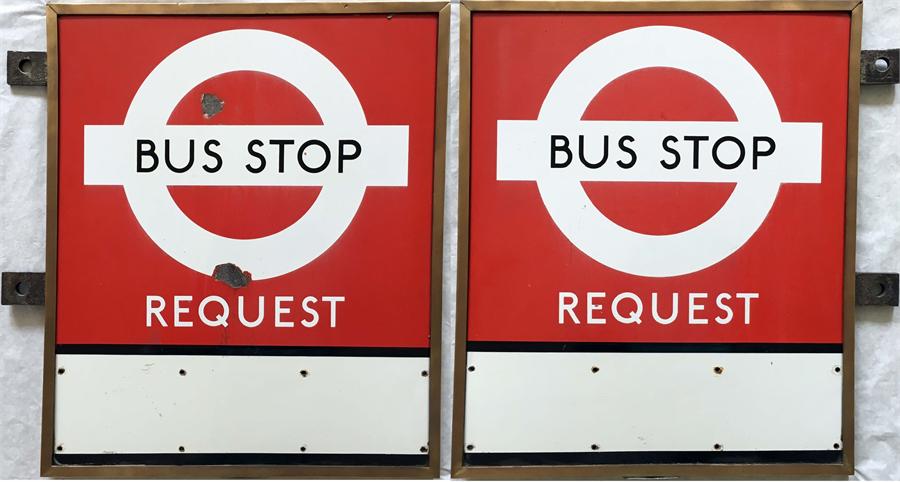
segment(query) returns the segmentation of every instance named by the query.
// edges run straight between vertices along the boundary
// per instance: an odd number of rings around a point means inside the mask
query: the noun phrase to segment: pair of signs
[[[745,474],[749,463],[768,475],[852,473],[852,353],[857,75],[861,7],[855,0],[794,3],[700,1],[696,2],[473,2],[460,6],[460,205],[452,472],[462,477]],[[50,73],[48,221],[48,318],[42,467],[44,475],[307,476],[432,477],[439,470],[442,246],[450,7],[444,3],[102,6],[51,5],[48,10]]]

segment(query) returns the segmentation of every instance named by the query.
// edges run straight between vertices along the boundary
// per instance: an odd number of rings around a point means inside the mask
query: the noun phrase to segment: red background
[[[498,14],[477,12],[472,19],[471,175],[468,339],[474,341],[675,342],[841,343],[842,337],[843,245],[848,73],[849,15],[833,13],[641,14]],[[496,133],[498,120],[536,120],[544,98],[556,77],[577,54],[600,39],[626,29],[649,25],[672,25],[694,29],[720,39],[743,55],[765,79],[785,122],[819,122],[823,124],[822,184],[783,184],[768,217],[753,237],[729,258],[698,272],[670,278],[645,278],[612,270],[581,253],[556,227],[542,203],[535,182],[496,181]],[[637,120],[734,121],[735,115],[716,89],[697,76],[676,69],[650,68],[622,76],[600,91],[581,117],[586,120]],[[597,208],[623,227],[651,235],[682,232],[706,220],[719,209],[731,193],[734,184],[582,182]],[[718,292],[759,292],[761,298],[753,300],[750,325],[743,324],[741,300],[731,300],[736,319],[723,326],[712,321],[718,310],[708,311],[709,325],[688,325],[685,307],[688,292],[710,293],[705,303],[713,308]],[[645,301],[642,325],[615,322],[609,308],[614,296],[623,291],[636,293]],[[577,313],[582,324],[558,324],[558,294],[561,290],[579,294]],[[669,316],[672,292],[679,292],[679,317],[669,326],[651,320],[650,293],[661,293],[660,315]],[[607,292],[602,311],[594,313],[607,319],[606,325],[585,325],[586,292]]]
[[[59,203],[57,343],[63,344],[162,344],[428,347],[429,335],[431,227],[437,15],[392,15],[261,17],[64,17],[59,20],[60,72]],[[409,125],[409,179],[407,187],[369,187],[353,222],[336,243],[313,262],[289,274],[234,289],[183,266],[159,249],[135,220],[121,186],[83,186],[83,126],[122,124],[134,93],[152,69],[175,49],[206,34],[236,28],[260,28],[295,37],[319,51],[341,70],[355,90],[370,125]],[[318,113],[305,96],[283,80],[256,72],[234,72],[209,79],[184,97],[169,119],[169,124],[321,124]],[[174,199],[190,218],[212,232],[229,237],[252,238],[275,233],[299,219],[315,199],[319,187],[169,187]],[[319,302],[320,322],[314,329],[301,327],[299,302],[306,296],[346,296],[338,306],[337,328],[329,328],[328,303]],[[206,327],[195,314],[201,298],[218,294],[231,303],[230,327]],[[165,296],[167,328],[145,326],[145,295]],[[258,295],[268,296],[265,320],[259,327],[246,328],[237,321],[237,295],[245,296],[248,319],[255,320]],[[274,328],[272,298],[276,295],[294,296],[291,319],[295,328]],[[192,295],[190,328],[172,327],[173,295]],[[208,120],[202,116],[199,98],[206,91],[224,100],[224,111]],[[216,316],[216,303],[207,308],[208,317]]]

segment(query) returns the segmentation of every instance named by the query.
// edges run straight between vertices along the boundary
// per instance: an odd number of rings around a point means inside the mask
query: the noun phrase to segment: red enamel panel
[[[61,17],[59,21],[59,199],[57,344],[120,344],[429,347],[429,335],[432,190],[438,20],[436,15],[399,14],[395,15],[268,16],[264,17],[175,16]],[[409,126],[407,184],[402,187],[368,187],[353,220],[336,242],[310,263],[281,276],[251,281],[246,287],[234,289],[171,258],[150,238],[134,215],[122,186],[84,185],[84,132],[87,125],[122,125],[135,94],[150,72],[175,50],[202,36],[234,29],[257,29],[286,35],[312,47],[337,67],[355,91],[369,125]],[[167,121],[171,125],[320,125],[323,119],[309,98],[283,78],[255,71],[236,71],[208,78],[184,96]],[[168,191],[184,215],[208,232],[234,239],[253,239],[275,234],[302,218],[319,194],[320,187],[169,186]],[[197,312],[201,300],[216,294],[231,306],[228,327],[201,324]],[[161,296],[167,303],[162,314],[169,324],[146,323],[146,296]],[[263,322],[252,328],[237,322],[238,296],[244,296],[247,319],[256,320],[258,297],[264,297]],[[202,114],[200,98],[210,92],[225,102],[222,112],[208,119]],[[173,327],[175,296],[192,296],[181,304],[192,327]],[[275,296],[293,297],[281,318],[294,327],[274,326]],[[308,328],[299,322],[312,316],[302,310],[301,301],[309,295],[318,300],[309,306],[319,314],[318,324]],[[333,318],[327,296],[342,296]],[[217,303],[206,307],[208,318],[223,314]]]
[[[841,13],[628,14],[494,13],[475,12],[472,19],[471,149],[468,329],[469,341],[752,343],[841,343],[842,331],[848,59],[850,17]],[[821,180],[817,183],[783,183],[765,220],[752,236],[730,255],[706,268],[675,276],[641,276],[613,269],[591,258],[573,244],[551,218],[534,181],[498,181],[498,120],[536,120],[552,84],[575,57],[599,40],[633,28],[659,25],[685,28],[713,37],[738,52],[758,73],[770,91],[783,122],[821,123]],[[634,121],[737,121],[736,115],[722,93],[701,77],[674,67],[641,68],[614,80],[598,91],[580,119],[585,120]],[[632,232],[658,236],[683,232],[707,221],[718,212],[734,191],[735,183],[582,181],[581,185],[596,208],[617,225]],[[620,293],[630,293],[642,301],[641,323],[622,323],[613,316],[611,303]],[[652,293],[657,293],[659,315],[666,319],[673,311],[673,292],[678,294],[678,313],[673,322],[659,324],[651,315]],[[578,324],[567,311],[560,323],[560,292],[573,293],[579,302],[574,309]],[[632,297],[621,300],[617,308],[626,318],[638,308]],[[727,313],[715,303],[722,292],[730,295],[722,301],[733,313],[727,324],[714,321]],[[596,293],[593,316],[606,322],[587,324],[588,293]],[[694,323],[689,323],[689,294],[695,295]],[[737,298],[740,293],[758,294],[758,298]]]

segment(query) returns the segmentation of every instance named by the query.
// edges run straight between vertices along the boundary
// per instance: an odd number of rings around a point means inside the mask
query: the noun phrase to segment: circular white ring
[[[166,124],[172,112],[183,97],[197,85],[212,77],[234,71],[258,71],[278,77],[290,83],[306,95],[318,111],[324,124],[338,123],[354,126],[366,126],[365,114],[352,87],[343,75],[328,59],[311,47],[292,37],[263,30],[229,30],[208,35],[188,43],[168,56],[150,73],[136,93],[126,116],[125,125],[154,127]],[[249,272],[257,280],[276,277],[295,270],[312,261],[333,245],[349,225],[360,206],[366,187],[363,183],[342,179],[325,185],[309,210],[297,222],[277,233],[256,239],[235,239],[216,235],[199,226],[184,214],[171,197],[166,186],[126,183],[124,187],[128,201],[138,221],[148,235],[163,251],[182,264],[198,272],[210,275],[218,264],[232,263]]]
[[[695,272],[715,264],[735,252],[753,235],[765,219],[776,198],[781,183],[772,180],[746,181],[738,183],[726,203],[707,221],[686,231],[668,235],[649,235],[628,230],[614,223],[594,206],[579,182],[547,177],[537,180],[542,199],[551,217],[562,232],[577,248],[596,261],[619,271],[646,277],[671,277]],[[750,63],[731,47],[713,37],[690,29],[667,26],[650,26],[627,30],[602,39],[583,51],[563,70],[550,89],[542,105],[539,120],[565,122],[581,118],[588,105],[600,90],[613,80],[635,70],[652,67],[669,67],[690,72],[706,80],[723,95],[740,121],[761,125],[778,124],[781,120],[776,104],[764,81]]]

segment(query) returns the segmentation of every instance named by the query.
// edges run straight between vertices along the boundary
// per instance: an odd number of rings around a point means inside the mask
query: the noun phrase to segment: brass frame
[[[459,208],[456,340],[454,372],[451,472],[453,477],[472,479],[569,479],[651,477],[717,478],[840,477],[854,474],[854,334],[856,207],[860,45],[862,24],[862,0],[506,0],[462,0],[460,11],[460,33]],[[471,57],[472,12],[740,12],[769,11],[781,12],[824,11],[846,12],[851,18],[849,45],[844,250],[842,419],[843,461],[839,464],[641,464],[517,466],[472,466],[463,464],[467,343],[469,236]]]
[[[46,310],[40,473],[42,477],[161,478],[210,478],[231,477],[252,478],[273,477],[286,478],[386,478],[419,479],[436,478],[440,473],[441,344],[443,221],[447,102],[449,61],[450,4],[443,0],[419,0],[407,2],[347,2],[225,4],[207,3],[96,4],[74,4],[52,3],[46,7],[48,68],[47,164],[47,203]],[[95,466],[54,464],[55,364],[57,269],[59,72],[58,16],[71,15],[280,15],[341,14],[399,14],[404,13],[435,13],[438,18],[434,135],[431,254],[429,397],[429,462],[427,466],[404,467],[396,466],[217,465],[103,465]]]

